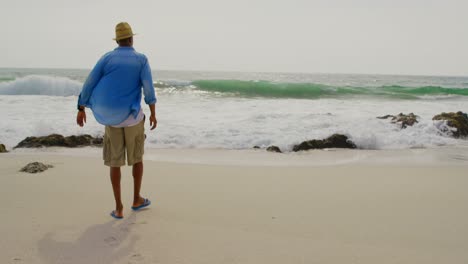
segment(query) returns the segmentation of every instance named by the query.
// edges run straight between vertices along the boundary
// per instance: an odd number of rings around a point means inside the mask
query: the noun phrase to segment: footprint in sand
[[[118,239],[112,236],[110,237],[109,237],[104,240],[108,245],[113,247],[118,246],[119,242]]]
[[[136,253],[134,254],[130,257],[130,259],[129,264],[138,263],[142,262],[144,259],[144,257],[140,254]]]

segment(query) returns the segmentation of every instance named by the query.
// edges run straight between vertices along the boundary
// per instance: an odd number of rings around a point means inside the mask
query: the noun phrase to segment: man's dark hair
[[[128,37],[130,38],[121,39],[116,42],[120,45],[118,46],[131,46],[133,43],[133,37]]]

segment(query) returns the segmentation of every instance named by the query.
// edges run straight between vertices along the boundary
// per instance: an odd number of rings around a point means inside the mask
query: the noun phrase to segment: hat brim
[[[129,38],[135,35],[138,35],[136,34],[131,34],[127,35],[121,36],[117,38],[113,38],[113,40],[119,41],[118,40]]]

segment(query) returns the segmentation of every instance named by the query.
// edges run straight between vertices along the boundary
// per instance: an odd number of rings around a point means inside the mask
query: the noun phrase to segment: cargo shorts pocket
[[[142,135],[138,135],[135,139],[134,156],[135,160],[141,160],[142,157],[144,153],[144,146],[145,136],[143,133]]]
[[[111,160],[111,146],[110,139],[109,137],[105,135],[103,141],[103,160],[106,162],[110,162]]]

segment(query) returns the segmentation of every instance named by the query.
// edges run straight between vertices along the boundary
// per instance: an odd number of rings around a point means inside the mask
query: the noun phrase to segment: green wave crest
[[[240,96],[253,97],[290,98],[302,98],[307,99],[358,96],[387,97],[402,99],[417,99],[426,96],[468,96],[468,88],[448,88],[435,86],[413,87],[407,87],[394,85],[390,86],[371,87],[331,86],[321,84],[307,83],[279,83],[267,81],[252,81],[230,80],[198,80],[192,82],[196,89],[204,91],[223,93],[227,93]]]

